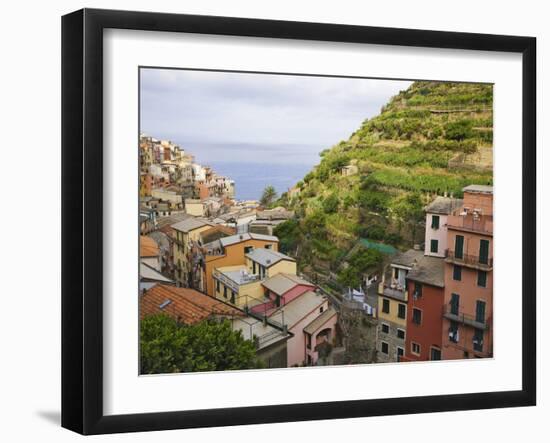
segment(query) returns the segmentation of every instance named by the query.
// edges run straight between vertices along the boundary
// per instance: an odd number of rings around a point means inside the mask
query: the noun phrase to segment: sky
[[[142,68],[140,88],[141,112],[140,131],[156,138],[171,140],[195,155],[197,161],[203,163],[244,162],[315,165],[319,160],[319,152],[349,138],[365,119],[377,115],[382,107],[391,97],[409,86],[412,82],[404,81],[281,75],[216,72]]]

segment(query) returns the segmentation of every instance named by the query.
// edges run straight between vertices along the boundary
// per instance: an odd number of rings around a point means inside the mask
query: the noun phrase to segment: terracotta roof
[[[140,236],[140,257],[158,257],[160,253],[158,245],[155,240],[149,237],[145,236]]]
[[[213,316],[244,316],[243,312],[221,301],[192,289],[186,288],[181,288],[160,284],[158,284],[153,287],[142,294],[140,298],[140,318],[150,315],[161,313],[166,313],[180,322],[187,324],[193,324],[201,321]]]

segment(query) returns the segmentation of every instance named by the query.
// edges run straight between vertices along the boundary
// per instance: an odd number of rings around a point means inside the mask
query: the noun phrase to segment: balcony
[[[378,293],[381,295],[400,301],[407,302],[408,298],[408,294],[405,288],[400,286],[396,284],[390,283],[382,282],[379,284]]]
[[[476,255],[470,255],[462,253],[457,255],[455,250],[447,249],[445,252],[445,260],[447,263],[451,263],[476,269],[486,271],[491,271],[493,267],[493,258],[482,258]]]
[[[475,315],[467,314],[455,308],[452,305],[448,304],[443,307],[443,317],[449,320],[473,327],[477,329],[484,330],[489,330],[489,322],[487,318],[483,319],[483,321],[479,321]]]
[[[493,216],[483,215],[476,217],[472,214],[463,215],[459,215],[455,212],[453,215],[449,215],[447,222],[447,227],[452,229],[483,234],[493,236]]]

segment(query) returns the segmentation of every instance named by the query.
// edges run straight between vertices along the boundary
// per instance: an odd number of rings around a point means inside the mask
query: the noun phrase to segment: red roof
[[[176,287],[162,284],[157,284],[143,293],[140,297],[140,318],[160,313],[165,313],[182,323],[189,324],[193,324],[201,321],[213,316],[244,316],[243,312],[223,302],[193,289]]]
[[[158,257],[160,253],[159,248],[155,240],[149,237],[145,236],[140,236],[140,257]]]

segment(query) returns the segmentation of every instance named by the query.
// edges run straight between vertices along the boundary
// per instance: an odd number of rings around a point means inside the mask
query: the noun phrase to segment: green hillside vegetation
[[[423,207],[437,195],[451,194],[459,198],[462,194],[462,188],[470,184],[492,184],[492,163],[483,168],[470,165],[459,167],[450,160],[458,158],[471,158],[478,150],[492,147],[492,85],[478,84],[428,82],[415,82],[406,91],[402,91],[385,105],[378,116],[364,122],[350,138],[320,153],[321,162],[296,185],[301,193],[289,201],[286,193],[275,203],[284,205],[297,212],[296,220],[280,224],[276,231],[281,240],[281,250],[297,257],[303,269],[339,272],[340,277],[345,281],[343,259],[360,238],[382,241],[402,249],[423,241]],[[348,165],[354,165],[358,170],[351,175],[343,175],[342,168]],[[348,281],[352,273],[347,270]]]

